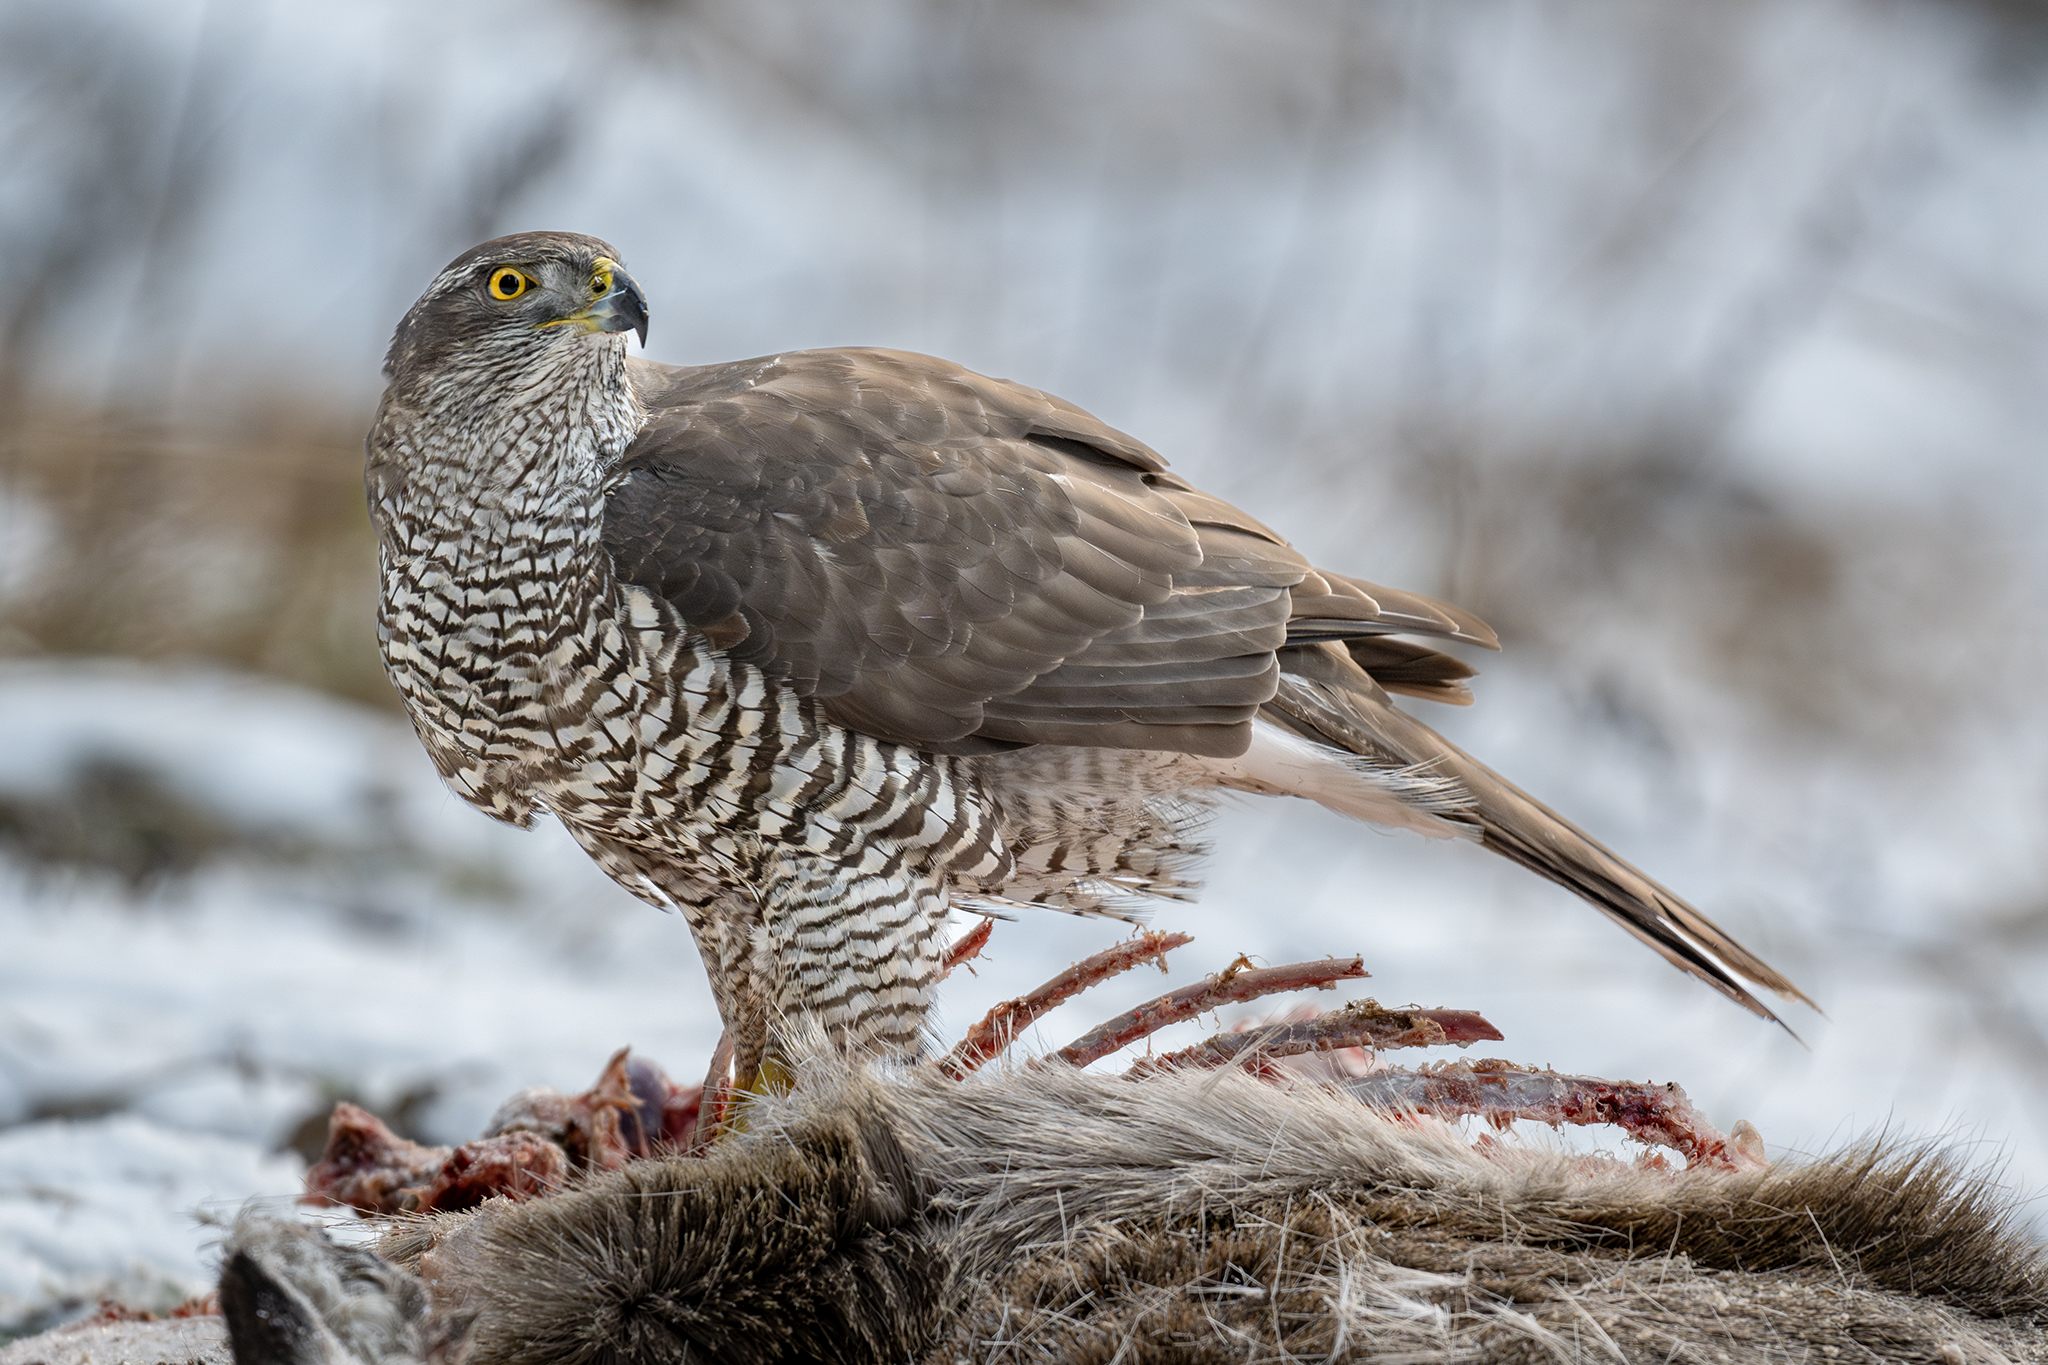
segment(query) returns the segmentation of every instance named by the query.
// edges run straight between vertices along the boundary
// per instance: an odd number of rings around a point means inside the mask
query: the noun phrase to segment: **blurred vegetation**
[[[251,415],[229,430],[155,427],[85,408],[49,402],[16,408],[0,449],[6,473],[12,587],[0,616],[0,651],[19,654],[114,655],[213,660],[378,704],[394,704],[376,654],[373,617],[376,592],[374,541],[363,509],[361,437],[347,418],[307,419],[288,409]]]
[[[104,758],[82,765],[64,791],[32,800],[0,796],[0,848],[31,868],[54,870],[94,868],[112,871],[137,890],[193,869],[239,843],[239,832],[175,790],[146,768],[116,759]]]

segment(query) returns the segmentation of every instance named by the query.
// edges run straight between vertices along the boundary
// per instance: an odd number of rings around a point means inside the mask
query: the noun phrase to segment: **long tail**
[[[1337,644],[1308,644],[1283,650],[1280,692],[1262,713],[1262,721],[1367,762],[1325,766],[1319,783],[1289,783],[1285,789],[1354,815],[1440,834],[1477,832],[1483,845],[1582,896],[1655,951],[1763,1018],[1783,1023],[1730,972],[1788,1000],[1814,1004],[1798,987],[1677,896],[1644,875],[1581,830],[1392,704],[1383,689]],[[1375,803],[1392,804],[1391,798],[1407,808],[1406,818],[1386,819]],[[1399,786],[1425,782],[1428,799],[1418,803]],[[1347,785],[1340,776],[1348,765],[1360,775]],[[1254,789],[1277,789],[1269,777]]]

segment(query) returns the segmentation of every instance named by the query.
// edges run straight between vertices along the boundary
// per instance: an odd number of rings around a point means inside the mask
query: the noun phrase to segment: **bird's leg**
[[[718,1137],[723,1129],[726,1111],[730,1103],[730,1081],[734,1050],[731,1030],[723,1030],[714,1050],[700,1094],[698,1119],[686,1145],[691,1154],[702,1154]]]
[[[923,1046],[923,1027],[933,988],[943,973],[947,950],[944,872],[915,864],[872,872],[872,849],[856,863],[789,848],[768,860],[759,890],[761,929],[752,961],[770,1017],[821,1029],[832,1045],[850,1057],[915,1060]]]
[[[692,1148],[701,1152],[729,1132],[745,1131],[744,1107],[752,1096],[785,1093],[794,1085],[792,1075],[770,1046],[770,1032],[763,1011],[736,1010],[714,1051],[704,1088],[704,1110]]]
[[[748,1075],[736,1078],[734,1089],[739,1096],[762,1096],[786,1094],[795,1087],[794,1073],[777,1056],[769,1055]]]

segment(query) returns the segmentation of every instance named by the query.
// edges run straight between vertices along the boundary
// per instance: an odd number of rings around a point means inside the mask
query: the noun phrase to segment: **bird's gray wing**
[[[1276,656],[1303,604],[1315,636],[1377,647],[1387,629],[1464,634],[1443,608],[1397,593],[1387,615],[1366,586],[1320,574],[1270,530],[1170,475],[1155,452],[1060,399],[928,357],[881,349],[808,351],[694,369],[635,362],[630,373],[651,418],[618,467],[608,498],[604,537],[622,579],[654,590],[721,647],[822,699],[834,720],[883,738],[956,753],[1043,742],[1238,754],[1248,740],[1251,719],[1277,688]],[[1415,646],[1398,658],[1426,695],[1451,696],[1463,665]]]

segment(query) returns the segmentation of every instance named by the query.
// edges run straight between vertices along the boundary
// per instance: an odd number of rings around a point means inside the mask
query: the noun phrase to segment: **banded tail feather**
[[[1583,897],[1664,958],[1768,1021],[1785,1023],[1736,978],[1818,1009],[1802,990],[1693,907],[1567,820],[1393,704],[1383,688],[1339,645],[1316,643],[1283,650],[1281,686],[1261,718],[1278,730],[1363,759],[1386,780],[1423,773],[1440,784],[1438,812],[1411,806],[1394,819],[1380,820],[1364,791],[1379,797],[1384,788],[1362,781],[1337,800],[1308,788],[1297,792],[1343,813],[1438,834],[1476,834],[1483,846]]]

